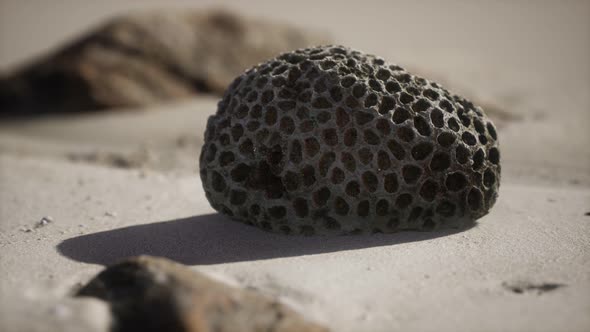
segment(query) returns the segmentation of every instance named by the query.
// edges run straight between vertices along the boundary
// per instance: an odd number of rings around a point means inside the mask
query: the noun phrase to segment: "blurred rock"
[[[323,35],[276,23],[243,17],[225,10],[202,11],[188,10],[176,11],[163,10],[131,14],[115,18],[55,52],[11,73],[0,78],[0,114],[18,114],[52,112],[73,112],[121,107],[138,107],[162,101],[182,98],[199,93],[221,94],[232,79],[249,67],[283,52],[298,48],[327,43],[328,39]]]
[[[93,296],[108,302],[114,315],[113,331],[197,331],[201,332],[212,331],[226,332],[257,331],[293,332],[300,331],[327,331],[327,329],[306,321],[298,314],[276,301],[249,290],[243,290],[230,287],[166,259],[142,256],[137,258],[132,258],[107,268],[80,290],[77,296]]]
[[[46,294],[18,294],[16,290],[12,290],[7,294],[3,293],[0,302],[0,331],[7,332],[45,332],[49,331],[70,332],[86,331],[91,332],[110,332],[111,316],[108,306],[103,302],[95,299],[85,298],[76,298],[56,299]]]

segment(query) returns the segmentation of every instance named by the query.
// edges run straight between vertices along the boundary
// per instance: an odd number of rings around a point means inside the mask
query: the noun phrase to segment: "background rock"
[[[228,11],[160,10],[120,16],[95,29],[52,54],[42,58],[0,79],[0,113],[36,113],[50,111],[71,112],[119,107],[137,107],[161,101],[182,98],[197,93],[221,94],[234,77],[250,66],[288,50],[326,43],[327,37],[281,24],[242,17]]]
[[[104,270],[78,292],[78,296],[93,296],[109,302],[115,317],[114,331],[215,331],[219,332],[226,331],[238,332],[243,331],[328,331],[318,325],[306,321],[296,313],[278,302],[247,290],[235,289],[197,273],[166,259],[143,256],[129,259]]]

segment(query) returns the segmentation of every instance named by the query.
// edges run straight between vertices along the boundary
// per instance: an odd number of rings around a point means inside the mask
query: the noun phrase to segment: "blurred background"
[[[467,96],[483,107],[499,128],[506,175],[515,181],[539,181],[571,185],[590,184],[590,153],[586,146],[590,139],[590,1],[306,1],[100,1],[0,1],[0,7],[0,114],[12,116],[2,122],[2,128],[13,133],[0,149],[14,151],[30,151],[36,144],[23,145],[18,139],[42,136],[43,142],[60,141],[59,152],[53,153],[46,147],[36,149],[47,155],[67,155],[75,160],[101,161],[151,153],[155,158],[143,156],[138,160],[118,161],[115,165],[138,165],[161,169],[193,170],[194,163],[172,156],[162,157],[162,147],[172,144],[191,145],[197,152],[204,120],[215,110],[215,102],[231,79],[248,67],[284,51],[321,43],[337,43],[378,55],[415,73],[443,84],[453,92]],[[59,124],[52,120],[11,119],[14,114],[79,113],[89,109],[151,111],[149,115],[106,115],[75,120],[60,117]],[[75,153],[62,147],[73,140],[108,153],[106,157]],[[150,132],[152,142],[145,142],[145,131]],[[125,129],[134,122],[133,134]]]

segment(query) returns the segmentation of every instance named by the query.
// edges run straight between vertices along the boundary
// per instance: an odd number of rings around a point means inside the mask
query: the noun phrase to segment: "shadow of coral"
[[[233,221],[220,214],[209,214],[174,220],[138,225],[74,237],[61,242],[56,248],[63,255],[77,261],[96,264],[109,265],[131,256],[148,255],[163,257],[188,265],[203,265],[277,258],[316,254],[381,246],[397,245],[410,242],[429,240],[466,230],[444,230],[433,232],[402,232],[394,234],[355,235],[345,236],[290,236],[266,232],[254,227]]]

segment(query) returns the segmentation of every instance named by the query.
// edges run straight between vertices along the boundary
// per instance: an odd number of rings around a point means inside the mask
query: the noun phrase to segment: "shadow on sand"
[[[325,253],[381,246],[397,245],[410,242],[429,240],[466,230],[445,230],[433,232],[402,232],[394,234],[355,235],[347,236],[318,236],[314,237],[296,236],[289,236],[271,233],[233,221],[219,214],[206,214],[182,219],[138,225],[70,238],[60,243],[57,248],[62,255],[81,262],[108,265],[130,256],[149,255],[164,257],[189,265],[200,265],[247,261]]]

